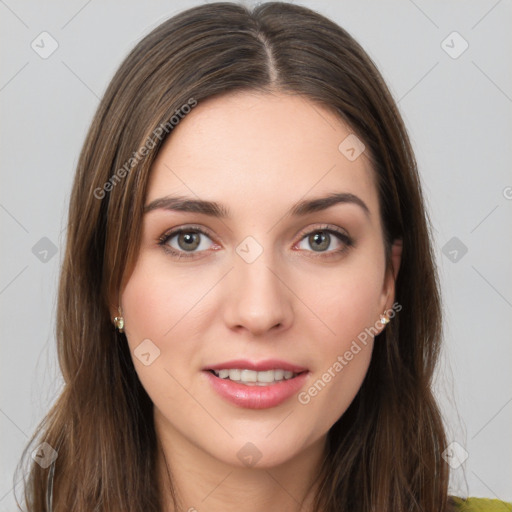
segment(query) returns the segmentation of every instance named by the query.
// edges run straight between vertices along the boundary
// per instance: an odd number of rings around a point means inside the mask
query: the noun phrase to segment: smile
[[[222,369],[218,370],[211,370],[216,376],[222,379],[227,379],[244,385],[253,386],[265,386],[269,385],[296,377],[299,374],[288,370],[280,369],[261,371],[256,371],[248,369]]]

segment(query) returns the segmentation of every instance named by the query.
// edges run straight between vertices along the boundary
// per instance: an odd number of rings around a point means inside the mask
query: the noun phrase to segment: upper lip
[[[247,369],[257,371],[264,371],[277,369],[281,369],[294,372],[295,373],[300,373],[308,370],[307,369],[298,365],[277,359],[269,359],[260,361],[240,360],[232,360],[205,367],[204,370],[238,369]]]

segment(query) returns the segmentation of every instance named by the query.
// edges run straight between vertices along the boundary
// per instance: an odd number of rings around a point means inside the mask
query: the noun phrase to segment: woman
[[[216,3],[190,9],[164,22],[140,42],[122,64],[105,93],[81,153],[70,203],[67,244],[59,291],[58,324],[59,357],[66,387],[33,439],[37,446],[25,491],[28,511],[149,511],[240,510],[335,511],[462,510],[463,501],[448,496],[447,442],[431,383],[440,347],[441,319],[440,300],[428,225],[414,157],[401,117],[383,79],[366,53],[342,28],[304,7],[270,2],[250,11],[238,4]],[[464,510],[483,505],[509,505],[471,499]]]

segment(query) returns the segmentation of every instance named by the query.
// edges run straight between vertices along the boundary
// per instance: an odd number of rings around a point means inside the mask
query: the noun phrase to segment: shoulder
[[[451,500],[454,506],[454,510],[458,512],[512,512],[512,503],[507,502],[496,499],[481,498],[473,497],[466,498],[466,499],[454,496],[450,496]]]

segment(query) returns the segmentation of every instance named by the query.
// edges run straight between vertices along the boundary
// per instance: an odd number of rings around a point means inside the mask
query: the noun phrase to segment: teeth
[[[289,380],[299,374],[297,374],[291,371],[280,369],[261,371],[257,371],[246,369],[222,369],[220,370],[213,370],[214,374],[218,377],[223,379],[227,379],[249,385],[259,385],[261,386],[285,380]]]
[[[258,381],[258,372],[251,370],[243,369],[245,370],[241,370],[240,377],[240,381],[245,382],[249,382],[253,383]]]
[[[275,378],[275,374],[274,370],[266,370],[268,371],[254,372],[256,374],[258,383],[259,382],[266,383],[269,383],[274,382]]]
[[[241,379],[241,370],[235,369],[231,369],[233,370],[225,370],[223,371],[228,373],[228,374],[226,378],[228,378],[231,380],[236,381],[240,381]]]

